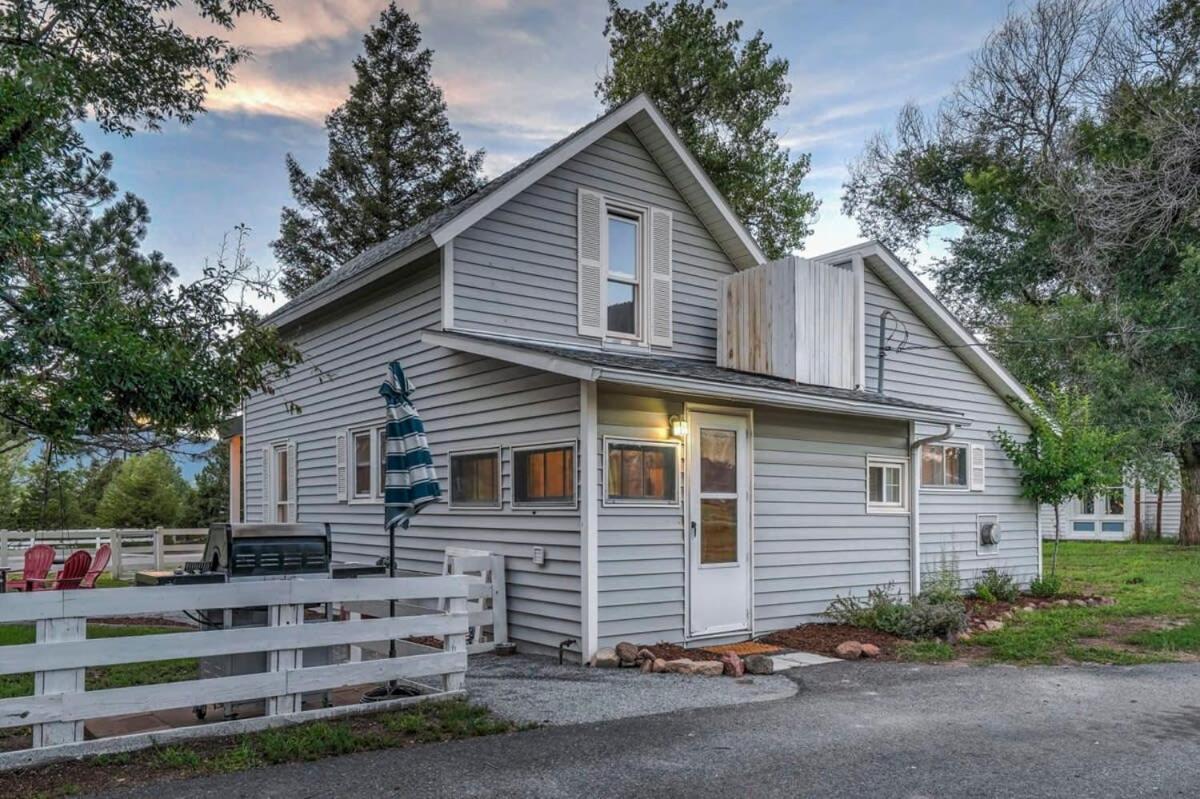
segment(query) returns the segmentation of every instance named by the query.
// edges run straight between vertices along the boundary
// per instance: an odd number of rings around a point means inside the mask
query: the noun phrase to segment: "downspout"
[[[920,593],[921,587],[920,513],[919,499],[920,495],[921,450],[924,445],[939,442],[950,438],[957,432],[959,425],[951,423],[946,424],[944,432],[922,438],[916,438],[916,422],[909,421],[910,470],[909,488],[910,554],[910,597],[915,597]]]

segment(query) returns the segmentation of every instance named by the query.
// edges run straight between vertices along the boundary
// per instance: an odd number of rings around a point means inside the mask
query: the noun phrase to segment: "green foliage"
[[[994,568],[987,568],[982,574],[973,587],[973,592],[976,597],[986,602],[1004,602],[1011,603],[1017,601],[1020,597],[1020,588],[1018,583],[1011,575]]]
[[[353,61],[356,78],[346,102],[327,116],[329,149],[327,165],[314,176],[307,174],[290,154],[286,162],[292,193],[298,206],[283,208],[279,238],[271,245],[283,267],[281,286],[292,298],[335,268],[372,246],[402,231],[479,188],[483,150],[468,153],[448,121],[443,95],[431,78],[432,51],[421,47],[420,29],[407,12],[391,3],[363,39],[364,53]]]
[[[819,201],[800,187],[811,166],[807,153],[792,158],[767,125],[789,101],[788,60],[773,56],[761,30],[743,42],[741,19],[721,23],[717,15],[728,7],[725,0],[680,0],[648,3],[644,8],[622,8],[617,0],[611,0],[604,33],[609,40],[610,66],[595,91],[609,109],[644,93],[651,97],[731,205],[733,212],[747,225],[768,257],[779,257],[802,247]]]
[[[145,203],[131,195],[120,196],[108,173],[113,163],[108,153],[94,154],[85,145],[76,125],[90,118],[103,130],[128,136],[138,125],[153,129],[170,118],[187,124],[201,111],[208,87],[225,85],[246,52],[213,35],[189,35],[166,13],[179,4],[150,0],[34,0],[0,6],[0,232],[0,415],[11,428],[14,448],[37,439],[64,452],[95,447],[140,451],[199,435],[233,413],[252,391],[269,390],[272,377],[295,362],[296,356],[248,303],[228,299],[257,284],[241,253],[206,265],[199,280],[179,285],[175,270],[160,253],[141,250],[150,217]],[[273,9],[261,0],[195,0],[189,4],[197,16],[228,31],[242,14],[273,18]]]
[[[190,489],[183,479],[177,466],[165,452],[155,451],[127,459],[105,489],[97,509],[96,520],[101,526],[138,528],[169,527],[178,524],[184,513]]]
[[[865,599],[837,596],[826,610],[826,616],[836,623],[868,628],[910,639],[944,638],[966,629],[967,619],[961,597],[956,596],[953,601],[933,602],[921,596],[910,603],[905,603],[893,583],[869,589]]]
[[[1029,592],[1033,596],[1039,598],[1051,598],[1058,595],[1062,589],[1062,579],[1054,573],[1031,579]]]
[[[942,641],[934,640],[924,640],[903,643],[898,649],[898,657],[903,662],[934,663],[947,662],[954,659],[955,653],[952,646]]]
[[[229,446],[224,442],[217,442],[204,454],[205,464],[196,476],[194,489],[188,493],[188,500],[183,515],[183,526],[192,527],[207,527],[214,522],[229,520],[229,482],[231,478],[229,459]]]
[[[937,571],[925,576],[922,582],[920,597],[932,604],[945,604],[962,603],[962,588],[956,565],[952,562],[944,562]]]

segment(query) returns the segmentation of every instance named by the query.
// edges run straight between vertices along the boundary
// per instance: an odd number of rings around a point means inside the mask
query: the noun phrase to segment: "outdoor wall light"
[[[670,435],[675,438],[683,439],[687,436],[688,428],[686,421],[680,415],[669,415],[669,425]]]

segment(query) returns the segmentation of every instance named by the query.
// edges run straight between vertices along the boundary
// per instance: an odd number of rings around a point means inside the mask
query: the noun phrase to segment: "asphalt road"
[[[792,698],[723,708],[711,708],[577,726],[549,727],[529,732],[269,768],[246,773],[142,788],[120,796],[152,799],[206,797],[346,798],[519,796],[524,797],[847,797],[1117,797],[1200,795],[1200,664],[1118,667],[1031,668],[919,666],[861,663],[812,667],[794,672],[802,689]]]

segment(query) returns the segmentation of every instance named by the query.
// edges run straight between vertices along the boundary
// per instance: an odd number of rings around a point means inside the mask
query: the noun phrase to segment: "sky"
[[[246,251],[261,268],[275,265],[269,242],[277,235],[280,209],[291,201],[284,165],[285,154],[292,153],[310,173],[323,165],[327,148],[323,117],[345,99],[362,37],[387,0],[275,0],[281,21],[249,20],[227,37],[254,52],[254,59],[240,66],[234,84],[209,96],[208,112],[186,128],[175,124],[124,139],[87,130],[92,147],[115,155],[114,177],[121,188],[145,198],[152,213],[146,247],[161,250],[187,280],[218,254],[223,237],[241,223],[250,229]],[[839,212],[846,167],[874,132],[891,127],[900,107],[909,100],[933,108],[963,74],[971,53],[1010,8],[1003,0],[933,0],[885,2],[809,0],[731,0],[725,16],[745,20],[744,35],[762,28],[775,53],[790,61],[791,100],[772,125],[792,154],[811,153],[812,169],[804,184],[821,199],[821,210],[804,251],[815,254],[845,246],[861,238],[856,224]],[[435,50],[433,76],[445,94],[449,117],[468,148],[485,148],[485,176],[492,178],[596,117],[602,110],[593,88],[606,69],[605,1],[555,2],[543,0],[404,0],[403,5],[421,26],[425,45]],[[939,249],[936,240],[924,256]]]

